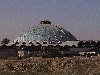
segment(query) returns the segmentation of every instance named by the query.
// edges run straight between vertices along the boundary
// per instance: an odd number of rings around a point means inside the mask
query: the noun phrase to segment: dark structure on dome
[[[51,23],[50,21],[46,20],[43,21],[42,22],[41,20],[40,25],[35,26],[31,28],[30,26],[30,28],[26,30],[21,34],[20,35],[17,39],[14,40],[14,42],[37,42],[44,43],[42,42],[53,43],[58,43],[68,41],[77,41],[77,39],[69,32],[63,28],[56,26],[52,24]]]
[[[51,24],[51,22],[47,20],[43,20],[45,21],[41,21],[40,24]]]

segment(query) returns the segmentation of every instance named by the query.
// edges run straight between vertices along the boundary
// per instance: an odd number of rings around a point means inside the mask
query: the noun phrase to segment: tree
[[[41,42],[36,42],[37,45],[41,44],[39,43]]]
[[[47,44],[46,40],[45,42],[44,40],[43,44]]]
[[[66,45],[63,47],[64,52],[65,51],[69,51],[70,46]]]
[[[16,45],[20,43],[19,42],[15,42],[15,43],[11,45],[11,48],[15,49],[19,46]]]
[[[7,38],[6,38],[2,40],[1,43],[3,45],[5,45],[9,43],[11,41]]]
[[[76,48],[76,46],[74,45],[72,45],[71,48]]]
[[[84,43],[85,42],[81,41],[78,43],[78,47],[80,48],[83,47]]]
[[[22,49],[22,47],[25,51],[26,49],[26,43],[24,42],[21,43],[23,44],[19,47]]]
[[[96,42],[92,40],[91,43],[91,47],[96,47]]]
[[[100,41],[97,41],[96,46],[96,47],[100,47]]]
[[[18,42],[15,43],[16,45],[20,43]]]
[[[59,48],[61,48],[59,44],[55,46],[56,51],[57,50],[62,50]]]
[[[28,46],[28,49],[32,51],[32,50],[36,50],[36,46],[31,42],[30,43],[29,42],[30,46]]]
[[[22,45],[26,45],[26,43],[24,42],[22,42]]]
[[[84,44],[86,48],[92,47],[91,46],[91,42],[90,41],[86,41]]]
[[[49,46],[43,46],[41,50],[35,55],[38,56],[45,58],[49,58],[56,57],[60,57],[61,55],[58,49],[57,49],[53,46],[51,45],[47,45]]]
[[[29,44],[31,45],[35,45],[31,42]]]

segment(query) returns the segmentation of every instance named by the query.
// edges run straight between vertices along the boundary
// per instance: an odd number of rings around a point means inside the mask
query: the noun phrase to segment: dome
[[[77,39],[69,32],[63,28],[58,26],[56,26],[50,23],[52,22],[45,20],[43,21],[41,21],[39,25],[32,27],[30,27],[24,31],[22,31],[24,32],[20,34],[14,41],[15,42],[38,42],[42,43],[45,42],[50,43],[55,42],[56,43],[70,41],[76,41]]]

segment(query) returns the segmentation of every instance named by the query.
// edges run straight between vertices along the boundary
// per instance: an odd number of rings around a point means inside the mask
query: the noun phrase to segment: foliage
[[[43,46],[39,52],[38,52],[36,56],[47,58],[56,57],[62,56],[61,55],[59,52],[59,48],[58,48],[51,46]]]
[[[84,44],[83,40],[82,42],[81,40],[78,44],[78,47],[82,48]]]
[[[9,43],[11,41],[7,38],[6,38],[2,40],[1,43],[1,44],[5,45]]]

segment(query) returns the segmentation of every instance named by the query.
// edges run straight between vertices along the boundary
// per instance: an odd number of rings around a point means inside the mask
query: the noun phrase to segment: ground
[[[15,58],[17,57],[9,58],[6,60],[1,59],[0,62],[0,74],[5,75],[73,75],[71,74],[76,75],[100,75],[100,57],[98,56],[90,57],[75,56],[73,57],[54,58],[46,58],[36,57],[32,57],[24,59],[17,60],[19,59]]]

